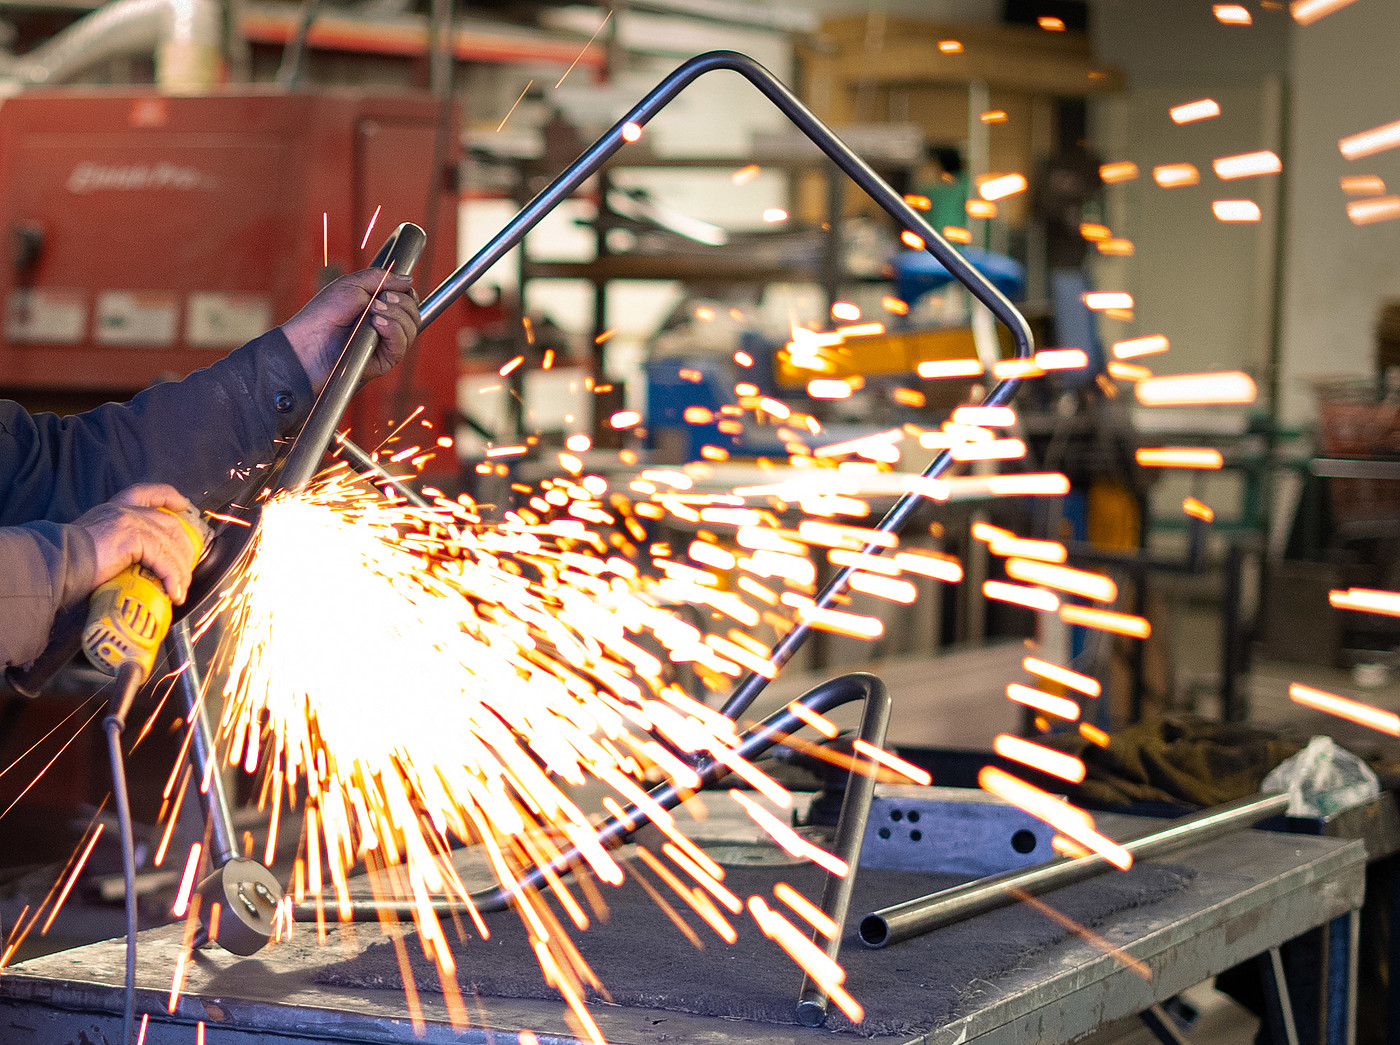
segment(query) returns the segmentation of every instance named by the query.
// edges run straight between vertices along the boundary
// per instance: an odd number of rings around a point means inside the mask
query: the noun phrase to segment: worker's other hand
[[[185,526],[171,512],[182,512],[189,508],[189,501],[174,488],[163,484],[143,484],[128,488],[110,501],[95,507],[76,520],[76,524],[86,530],[93,540],[96,556],[94,588],[112,579],[129,566],[139,562],[157,575],[173,603],[182,603],[188,591],[195,558],[195,548]]]
[[[412,287],[410,277],[388,273],[381,269],[366,269],[337,278],[326,286],[294,316],[282,325],[282,329],[303,366],[316,394],[322,390],[351,333],[361,321],[369,323],[380,336],[379,346],[364,370],[364,381],[383,375],[401,360],[417,335],[419,323],[417,296]]]

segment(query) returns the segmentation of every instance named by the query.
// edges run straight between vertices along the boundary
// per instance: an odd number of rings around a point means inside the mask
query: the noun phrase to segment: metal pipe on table
[[[1097,854],[1078,858],[1058,858],[1029,869],[1011,871],[924,896],[868,914],[859,924],[859,936],[866,946],[877,949],[1015,902],[1014,890],[1036,895],[1097,876],[1113,866]],[[1136,860],[1165,854],[1227,835],[1287,811],[1287,794],[1253,796],[1176,820],[1162,830],[1151,832],[1121,843]]]
[[[833,962],[838,959],[855,880],[858,861],[876,785],[876,765],[871,759],[868,774],[852,768],[843,798],[833,845],[836,855],[847,863],[849,871],[843,876],[827,874],[820,909],[840,928],[833,938],[818,940],[818,934],[813,933],[813,939]],[[860,729],[860,739],[877,748],[884,745],[891,713],[891,701],[882,682],[870,675],[874,681],[866,698]],[[816,1028],[825,1022],[829,1000],[827,995],[805,972],[796,1013],[798,1023]]]

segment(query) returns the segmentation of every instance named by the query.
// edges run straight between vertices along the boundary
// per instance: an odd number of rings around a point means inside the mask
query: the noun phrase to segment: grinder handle
[[[317,472],[351,399],[359,387],[364,370],[379,344],[380,337],[369,322],[363,320],[352,334],[336,365],[290,450],[279,478],[278,490],[295,490],[304,486]],[[398,275],[410,275],[426,244],[426,233],[414,223],[403,223],[397,227],[376,255],[371,268],[387,268]]]

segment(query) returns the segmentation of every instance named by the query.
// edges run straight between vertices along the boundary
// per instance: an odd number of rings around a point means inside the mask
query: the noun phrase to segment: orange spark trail
[[[1150,982],[1153,978],[1150,968],[1143,962],[1058,910],[1022,889],[1011,885],[1007,891],[1019,901],[1026,904],[1072,933],[1078,936],[1112,957],[1139,977]]]
[[[382,208],[380,204],[376,209],[370,220],[360,246],[360,249],[363,250],[367,244],[369,238]]]
[[[613,12],[610,7],[605,17],[573,62],[569,66],[556,84],[556,89],[560,87],[569,74],[587,52],[610,19]]]
[[[510,117],[523,99],[533,83],[533,79],[529,80],[517,99],[510,108],[503,118],[497,128],[497,134],[501,131]]]
[[[1400,715],[1356,701],[1294,682],[1289,689],[1289,697],[1295,703],[1328,713],[1394,736],[1400,736]]]
[[[1344,590],[1334,590],[1329,592],[1329,603],[1337,608],[1381,614],[1400,617],[1400,592],[1358,588],[1351,588]]]
[[[97,841],[101,835],[105,825],[99,822],[73,868],[41,929],[41,936],[46,935],[79,875]]]
[[[1052,826],[1058,831],[1096,853],[1122,870],[1128,870],[1134,861],[1130,852],[1094,829],[1092,817],[1087,813],[993,766],[986,766],[979,772],[978,781],[982,788]]]

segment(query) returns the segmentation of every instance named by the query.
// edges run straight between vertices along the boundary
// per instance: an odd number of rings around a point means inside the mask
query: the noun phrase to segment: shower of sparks
[[[812,551],[853,569],[853,587],[888,603],[908,603],[918,592],[904,576],[960,582],[962,567],[949,556],[898,547],[898,538],[857,524],[811,518],[789,531],[768,511],[744,507],[748,496],[789,497],[816,516],[860,518],[870,511],[857,494],[872,479],[888,478],[901,493],[918,479],[894,472],[905,429],[793,452],[825,480],[810,492],[697,494],[684,469],[644,468],[625,497],[567,452],[558,455],[565,474],[521,490],[521,505],[488,522],[466,497],[420,509],[383,493],[338,464],[302,492],[270,499],[233,584],[200,627],[221,617],[225,631],[209,677],[224,679],[218,741],[226,762],[262,776],[261,805],[269,810],[268,852],[276,849],[277,812],[290,796],[304,795],[306,828],[292,889],[347,917],[349,875],[358,863],[392,872],[446,984],[454,969],[445,933],[430,901],[447,897],[475,914],[447,855],[455,840],[481,845],[530,933],[544,973],[590,1034],[596,1034],[581,1001],[593,974],[568,944],[545,897],[582,916],[564,884],[562,847],[577,846],[586,869],[604,883],[620,884],[625,871],[595,839],[593,822],[564,789],[594,779],[610,789],[603,811],[634,805],[668,836],[666,884],[704,861],[670,814],[647,799],[644,789],[659,780],[692,790],[700,781],[678,752],[720,761],[767,801],[734,791],[736,801],[787,850],[841,875],[845,863],[799,836],[768,808],[791,806],[788,793],[737,753],[736,725],[688,696],[672,678],[673,665],[690,665],[708,688],[723,691],[747,670],[773,677],[766,645],[752,637],[762,622],[782,635],[797,621],[837,634],[873,639],[884,632],[880,618],[815,605]],[[969,482],[988,495],[1064,491],[1063,475],[1030,473],[951,478],[926,491],[940,498]],[[652,543],[652,571],[634,565],[648,537],[642,522],[667,516],[708,526],[684,552]],[[925,772],[877,748],[857,744],[853,768],[928,783]],[[821,424],[782,403],[755,395],[745,400],[754,417],[817,435]],[[677,602],[703,605],[734,625],[724,634],[704,634],[668,609]],[[860,1009],[809,950],[795,945],[795,955],[849,1015]],[[780,914],[755,912],[763,930],[786,950],[792,939]],[[1009,409],[982,407],[973,419],[1002,425],[1015,420]],[[950,424],[986,446],[1005,444],[984,427]],[[835,727],[806,708],[797,717],[829,739]],[[834,342],[877,332],[878,323],[843,328]],[[527,445],[490,448],[488,455],[522,455]],[[620,428],[641,422],[635,411],[613,415]],[[855,459],[871,462],[870,474],[844,470]],[[539,889],[521,883],[535,869],[545,874]],[[329,659],[314,651],[352,649],[356,655]],[[706,908],[699,913],[724,939],[727,934]],[[381,714],[386,694],[394,694],[394,715]],[[785,620],[766,607],[792,610]]]
[[[497,133],[502,131],[507,121],[525,97],[533,83],[533,78],[527,82],[527,83],[516,100],[507,112],[500,123],[497,128]]]
[[[609,21],[613,13],[611,7],[605,17],[578,55],[565,71],[556,85],[556,90],[560,87],[571,71],[582,59]]]

